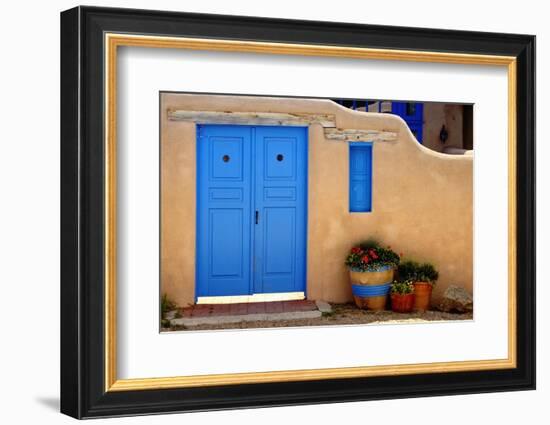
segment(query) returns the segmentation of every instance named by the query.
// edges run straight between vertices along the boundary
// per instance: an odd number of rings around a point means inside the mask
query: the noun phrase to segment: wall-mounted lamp
[[[448,137],[448,132],[445,126],[446,125],[443,125],[440,131],[439,138],[442,143],[444,143],[447,141]]]

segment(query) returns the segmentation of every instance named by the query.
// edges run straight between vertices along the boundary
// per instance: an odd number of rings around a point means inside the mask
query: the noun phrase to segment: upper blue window
[[[423,103],[405,102],[392,102],[392,113],[396,114],[403,118],[409,127],[411,131],[417,140],[421,143],[423,143]]]
[[[350,212],[372,212],[372,143],[364,142],[357,142],[355,143],[350,143],[349,166],[350,173],[349,190],[349,208]]]

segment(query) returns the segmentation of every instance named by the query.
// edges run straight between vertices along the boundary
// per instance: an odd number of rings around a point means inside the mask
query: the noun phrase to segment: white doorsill
[[[301,300],[305,299],[305,292],[286,292],[284,293],[266,293],[249,295],[229,296],[216,296],[198,297],[197,304],[220,304],[243,303],[263,302],[280,301]]]

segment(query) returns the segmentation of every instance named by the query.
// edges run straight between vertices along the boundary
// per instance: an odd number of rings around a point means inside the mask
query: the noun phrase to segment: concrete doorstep
[[[313,311],[293,312],[253,314],[218,316],[211,317],[181,318],[173,319],[169,322],[173,325],[189,327],[203,325],[215,325],[244,322],[267,321],[277,321],[292,320],[309,319],[321,317],[322,313],[318,310]]]
[[[323,313],[328,313],[332,310],[328,303],[321,301],[316,302],[317,309],[308,311],[292,311],[273,313],[254,313],[230,315],[222,315],[202,317],[182,317],[169,319],[172,326],[181,326],[190,327],[204,325],[219,325],[245,322],[268,321],[285,321],[294,320],[313,319],[321,317]]]

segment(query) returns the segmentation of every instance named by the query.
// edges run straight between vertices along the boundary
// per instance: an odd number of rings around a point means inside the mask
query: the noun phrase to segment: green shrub
[[[418,272],[419,281],[423,281],[433,283],[438,280],[439,276],[438,272],[432,264],[428,263],[425,263],[420,265]]]
[[[416,262],[408,260],[410,261],[405,261],[400,263],[397,270],[400,281],[413,281],[416,279],[418,267],[421,265]]]
[[[439,276],[438,272],[432,264],[428,263],[420,263],[413,261],[406,261],[399,264],[398,269],[398,276],[401,281],[428,282],[433,285],[438,280]]]
[[[174,310],[177,308],[177,304],[168,298],[168,296],[165,292],[162,296],[161,301],[161,313],[164,318],[164,315],[170,311]]]

